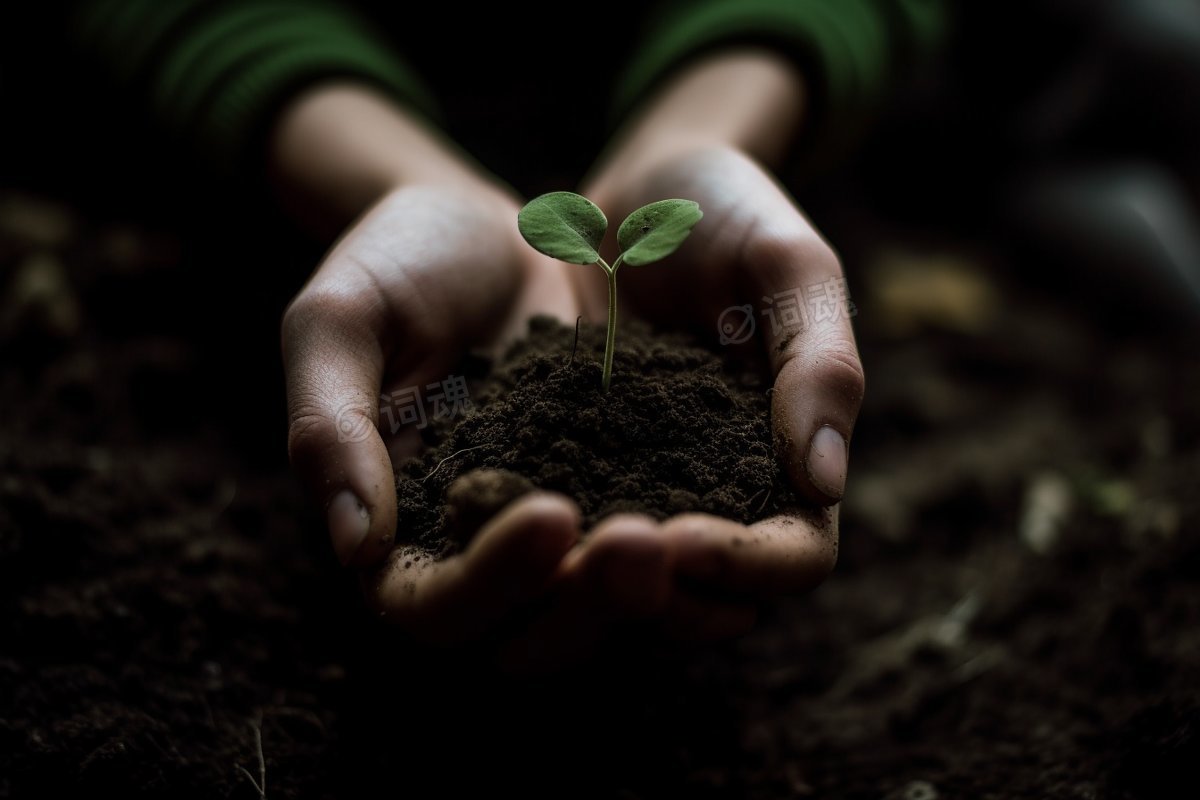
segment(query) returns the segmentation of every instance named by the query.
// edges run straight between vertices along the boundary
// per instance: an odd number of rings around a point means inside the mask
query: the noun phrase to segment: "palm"
[[[534,313],[549,314],[570,322],[577,316],[577,304],[561,268],[524,245],[515,228],[517,204],[504,196],[467,196],[459,192],[439,189],[416,191],[396,197],[376,212],[344,246],[344,257],[362,271],[362,280],[372,288],[369,305],[382,309],[380,338],[387,348],[382,378],[379,426],[395,459],[414,454],[417,445],[416,426],[402,424],[399,403],[406,403],[432,383],[447,379],[460,357],[469,349],[491,349],[521,335],[527,318]],[[408,419],[424,409],[408,407]]]

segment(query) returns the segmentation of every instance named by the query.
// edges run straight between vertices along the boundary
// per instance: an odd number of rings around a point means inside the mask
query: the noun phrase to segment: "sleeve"
[[[652,22],[616,87],[612,116],[619,120],[671,72],[697,56],[722,47],[739,44],[763,45],[783,52],[797,63],[808,83],[812,107],[811,123],[806,131],[806,149],[827,151],[854,137],[899,74],[918,57],[934,48],[948,30],[948,0],[696,0],[667,3]]]
[[[68,26],[72,47],[98,74],[92,80],[115,92],[127,106],[146,113],[164,134],[192,149],[209,167],[227,174],[237,173],[263,138],[272,119],[289,98],[311,84],[333,78],[354,78],[372,85],[429,117],[437,117],[434,101],[419,79],[362,20],[341,6],[309,0],[239,0],[235,2],[206,2],[202,0],[86,0],[75,5]]]

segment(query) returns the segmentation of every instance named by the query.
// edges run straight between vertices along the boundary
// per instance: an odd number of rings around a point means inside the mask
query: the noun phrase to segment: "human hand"
[[[616,515],[601,522],[583,542],[579,509],[565,496],[538,491],[517,500],[484,525],[463,553],[436,562],[416,547],[392,542],[397,525],[392,463],[416,452],[419,443],[413,435],[391,436],[379,418],[379,395],[444,377],[467,346],[490,344],[518,334],[534,310],[570,319],[576,308],[561,266],[535,253],[521,241],[516,229],[517,204],[499,194],[416,186],[391,193],[346,234],[291,305],[283,323],[283,347],[288,386],[291,459],[311,493],[326,504],[333,545],[343,563],[359,568],[368,604],[388,621],[424,642],[454,646],[492,640],[503,666],[514,670],[549,669],[588,655],[614,624],[654,614],[663,606],[668,570],[666,546],[646,534],[652,523],[634,515]]]
[[[701,66],[691,87],[686,76],[644,118],[596,174],[584,192],[614,220],[647,202],[674,196],[698,201],[706,217],[677,252],[651,269],[626,268],[621,274],[622,308],[657,322],[711,332],[725,309],[750,303],[766,308],[776,301],[798,303],[802,310],[815,291],[825,292],[823,315],[809,314],[808,325],[759,324],[758,345],[765,346],[775,379],[771,414],[778,454],[796,490],[808,504],[792,513],[745,526],[709,515],[691,514],[665,521],[657,532],[670,550],[678,583],[675,595],[717,594],[735,600],[800,591],[819,583],[835,565],[837,545],[837,504],[844,490],[850,437],[862,399],[864,379],[844,298],[844,283],[838,258],[777,183],[747,151],[754,136],[750,127],[708,135],[696,125],[695,99],[688,108],[688,93],[704,98],[708,109],[726,64]],[[590,318],[602,318],[606,306],[604,277],[581,270],[571,274]],[[763,120],[776,113],[764,100]],[[704,91],[696,91],[695,82],[708,82]]]
[[[485,524],[463,553],[436,562],[417,548],[393,542],[397,526],[393,463],[416,452],[420,444],[413,428],[380,427],[380,396],[444,378],[467,348],[494,346],[520,334],[532,313],[549,313],[570,324],[579,309],[562,265],[536,253],[521,239],[516,224],[519,206],[513,197],[436,144],[418,139],[406,150],[424,153],[419,165],[399,164],[397,184],[345,233],[289,307],[282,324],[282,347],[287,382],[290,458],[310,494],[326,511],[334,549],[342,562],[359,570],[367,603],[382,616],[421,641],[452,645],[490,641],[503,664],[513,669],[548,668],[586,654],[616,620],[646,615],[661,607],[668,568],[663,544],[645,535],[647,521],[625,514],[603,520],[581,545],[580,511],[567,497],[541,492],[520,498]],[[325,134],[320,149],[297,147],[297,153],[320,152],[335,166],[364,157],[360,141],[341,158],[334,157]],[[299,159],[313,190],[340,170]],[[349,118],[361,97],[339,97],[334,120]],[[359,183],[352,180],[329,194],[343,199],[360,195]],[[388,149],[373,163],[392,166]],[[398,134],[426,135],[400,123]],[[320,114],[317,127],[329,124],[330,114]]]

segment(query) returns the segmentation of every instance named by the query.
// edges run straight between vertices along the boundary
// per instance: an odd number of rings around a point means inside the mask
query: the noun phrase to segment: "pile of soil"
[[[574,330],[546,316],[530,321],[528,337],[514,344],[471,390],[474,408],[466,414],[441,419],[423,430],[430,448],[401,466],[396,479],[401,533],[438,556],[456,550],[498,509],[534,487],[565,494],[580,504],[586,529],[611,513],[639,512],[661,520],[679,513],[701,511],[747,523],[779,514],[797,501],[773,447],[769,411],[771,382],[763,364],[717,352],[682,334],[657,332],[635,320],[622,324],[609,392],[602,391],[599,355],[603,353],[605,328],[580,324],[577,343]]]

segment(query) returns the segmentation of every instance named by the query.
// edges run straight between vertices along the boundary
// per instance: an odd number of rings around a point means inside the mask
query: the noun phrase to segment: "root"
[[[486,445],[478,445],[471,447],[462,449],[453,453],[440,461],[430,472],[419,481],[422,484],[436,473],[444,463],[466,452],[479,449]]]

